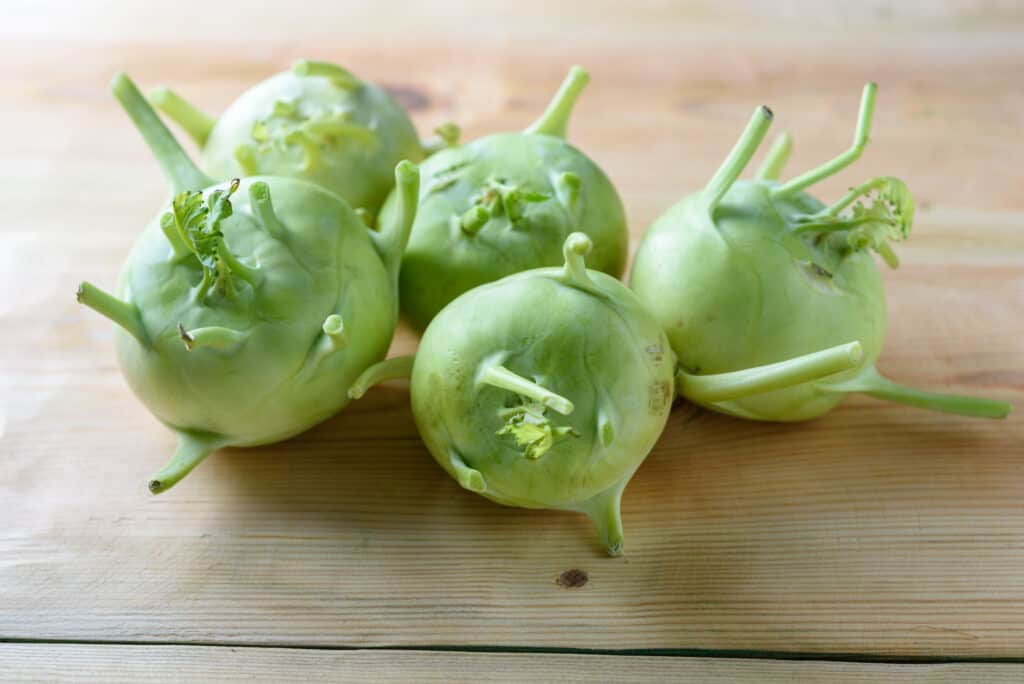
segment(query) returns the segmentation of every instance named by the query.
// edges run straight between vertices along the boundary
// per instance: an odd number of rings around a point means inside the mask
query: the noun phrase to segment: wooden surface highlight
[[[189,3],[119,4],[102,15],[70,1],[46,10],[22,3],[0,27],[5,141],[3,247],[0,251],[0,513],[0,638],[294,646],[441,646],[714,649],[957,657],[1024,656],[1024,189],[1024,37],[1022,12],[996,3],[883,3],[878,13],[792,2],[769,15],[752,2],[724,9],[713,3],[645,3],[635,8],[535,2],[492,11],[453,2],[433,3],[429,17],[382,4],[308,3],[300,17],[280,3]],[[215,113],[246,86],[304,56],[335,60],[399,93],[423,134],[447,118],[464,125],[465,139],[530,123],[573,61],[593,72],[568,135],[604,167],[624,197],[635,242],[659,211],[706,182],[757,104],[766,103],[796,139],[790,174],[825,160],[848,146],[861,85],[870,78],[881,84],[872,143],[856,167],[816,189],[825,200],[875,174],[903,177],[919,201],[918,218],[898,271],[886,271],[890,333],[879,367],[901,382],[1010,400],[1017,410],[1006,422],[972,421],[854,398],[824,419],[801,425],[762,425],[677,406],[665,434],[624,495],[625,558],[605,558],[583,516],[502,508],[461,490],[431,460],[415,434],[405,386],[391,382],[312,431],[279,446],[218,452],[173,492],[152,498],[145,481],[173,449],[172,436],[131,396],[115,366],[110,325],[73,301],[80,279],[111,287],[134,238],[168,193],[157,168],[106,88],[111,74],[125,69],[145,88],[166,82]],[[569,662],[524,656],[409,655],[400,667],[511,665]],[[109,647],[53,646],[53,655],[76,653],[84,668],[131,667]],[[294,654],[357,670],[381,654]],[[3,657],[46,659],[44,646],[5,645]],[[147,655],[188,666],[191,652],[155,646]],[[571,589],[558,579],[571,570],[585,570],[588,581]],[[414,336],[402,329],[391,353],[414,350]],[[628,665],[581,655],[584,670]],[[983,672],[968,670],[906,670],[924,682],[935,672]],[[652,674],[692,665],[651,662]],[[481,13],[467,32],[461,14]]]

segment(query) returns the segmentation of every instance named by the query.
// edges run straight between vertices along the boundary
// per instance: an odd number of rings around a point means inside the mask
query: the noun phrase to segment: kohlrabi
[[[411,375],[412,410],[420,433],[433,458],[463,487],[504,505],[579,511],[591,517],[609,554],[618,555],[624,546],[619,502],[624,488],[652,448],[666,423],[678,383],[681,394],[697,401],[727,400],[831,374],[858,364],[861,347],[855,342],[770,366],[714,376],[676,373],[676,358],[661,327],[635,295],[616,279],[585,267],[584,256],[591,249],[591,238],[575,232],[564,241],[564,267],[528,270],[470,290],[445,307],[426,329],[416,356],[391,359],[372,367],[351,386],[350,394],[357,398],[378,381]]]
[[[185,129],[201,148],[204,170],[216,180],[259,175],[270,175],[306,179],[335,192],[355,208],[374,215],[394,185],[393,169],[400,160],[419,161],[425,154],[410,119],[400,105],[379,86],[360,80],[342,67],[326,62],[300,60],[289,70],[265,80],[244,93],[215,121],[166,87],[151,92],[150,101]],[[450,124],[443,129],[447,135],[458,136]]]
[[[126,381],[151,412],[179,435],[179,447],[170,461],[148,484],[154,494],[173,486],[213,450],[225,446],[250,446],[281,440],[300,432],[340,410],[348,402],[347,388],[362,371],[385,356],[397,321],[397,271],[414,215],[419,175],[412,162],[403,161],[393,170],[399,191],[399,209],[380,233],[371,232],[346,202],[321,187],[302,180],[265,176],[215,184],[195,167],[129,79],[121,74],[111,89],[143,135],[171,183],[174,198],[143,231],[122,270],[117,298],[86,282],[78,290],[78,300],[118,324],[115,343]]]
[[[863,363],[857,368],[835,376],[768,393],[725,401],[701,402],[711,408],[745,418],[794,422],[823,415],[853,391],[929,409],[974,416],[997,418],[1006,416],[1010,408],[1004,402],[929,393],[896,384],[877,373],[875,365],[884,341],[886,314],[883,286],[872,252],[876,252],[891,267],[898,265],[891,243],[907,238],[915,214],[911,195],[902,181],[891,177],[873,177],[828,206],[803,191],[858,159],[869,138],[876,86],[865,86],[853,147],[825,164],[785,182],[776,181],[789,153],[789,137],[780,137],[754,180],[737,180],[766,134],[773,115],[765,106],[757,109],[741,138],[705,188],[670,208],[652,225],[636,253],[630,285],[665,330],[683,369],[695,373],[718,373],[776,361],[848,340],[859,340],[865,349]]]
[[[565,140],[568,120],[576,100],[589,78],[585,70],[574,66],[542,117],[522,132],[496,134],[437,152],[423,163],[419,210],[400,273],[400,301],[403,315],[420,331],[452,299],[474,287],[526,269],[559,264],[563,240],[573,231],[584,232],[594,241],[591,267],[619,277],[626,263],[628,237],[622,204],[612,184],[595,163]],[[384,217],[388,213],[390,201],[381,212]]]

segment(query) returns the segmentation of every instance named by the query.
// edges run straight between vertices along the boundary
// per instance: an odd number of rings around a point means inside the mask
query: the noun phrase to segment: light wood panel
[[[956,664],[918,665],[745,659],[559,654],[514,654],[347,650],[338,651],[229,647],[0,644],[0,671],[8,682],[103,682],[110,684],[198,679],[203,682],[363,682],[472,683],[546,681],[590,683],[595,681],[632,683],[697,682],[704,684],[789,684],[796,681],[812,684],[857,684],[879,682],[918,684],[1016,683],[1024,679],[1024,664]]]
[[[426,645],[750,649],[907,655],[1018,656],[1024,652],[1024,189],[1019,161],[1024,157],[1024,21],[1016,8],[995,3],[899,3],[820,10],[817,3],[788,3],[769,13],[758,5],[529,3],[492,9],[439,1],[416,11],[386,3],[197,3],[167,4],[16,3],[0,26],[5,147],[0,291],[3,434],[0,444],[0,638],[64,639],[333,646]],[[604,559],[585,520],[573,515],[504,509],[462,491],[433,464],[417,440],[401,384],[383,388],[321,427],[278,447],[219,453],[172,493],[153,499],[144,484],[172,447],[170,436],[131,398],[114,365],[109,325],[73,303],[79,279],[110,285],[135,235],[166,193],[155,166],[105,88],[112,72],[126,68],[145,86],[167,81],[215,112],[250,82],[307,55],[337,60],[404,93],[422,130],[448,117],[464,123],[468,137],[530,122],[572,61],[588,65],[594,76],[572,124],[571,137],[605,166],[626,200],[634,236],[665,206],[705,182],[757,103],[766,102],[797,138],[793,170],[821,161],[848,145],[860,86],[868,78],[881,82],[873,144],[856,169],[821,186],[825,198],[870,175],[903,176],[923,205],[899,271],[887,273],[891,331],[881,367],[905,382],[1010,399],[1019,409],[1006,423],[968,421],[855,399],[824,420],[797,426],[751,424],[681,408],[625,496],[626,558]],[[563,571],[586,569],[588,584],[570,591],[555,582]],[[403,330],[394,352],[410,351],[415,339]]]

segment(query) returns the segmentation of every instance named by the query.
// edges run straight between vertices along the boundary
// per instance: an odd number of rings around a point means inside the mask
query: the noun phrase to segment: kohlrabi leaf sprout
[[[144,137],[171,184],[174,198],[141,233],[122,271],[117,298],[86,282],[80,286],[77,299],[117,324],[116,345],[122,371],[132,389],[155,416],[179,435],[179,446],[169,463],[150,480],[149,489],[156,494],[174,485],[212,451],[223,446],[249,446],[278,441],[298,433],[340,410],[348,402],[347,388],[362,371],[385,356],[397,322],[397,272],[414,216],[418,189],[418,168],[402,160],[393,171],[398,190],[397,211],[380,232],[371,232],[348,204],[331,192],[306,181],[265,175],[217,184],[196,168],[127,76],[117,76],[111,89]]]
[[[564,139],[572,107],[590,77],[585,70],[574,66],[543,115],[524,131],[491,135],[461,146],[445,148],[423,162],[420,206],[400,274],[400,300],[403,314],[415,328],[422,330],[447,303],[469,289],[521,270],[559,264],[563,240],[574,230],[587,234],[594,242],[591,267],[619,277],[626,263],[628,238],[623,207],[614,186],[596,164]],[[381,215],[385,217],[390,208],[386,203]]]
[[[357,398],[376,382],[411,375],[412,410],[421,436],[434,458],[463,487],[504,505],[577,511],[590,516],[608,553],[616,556],[624,549],[620,502],[623,490],[662,432],[678,385],[680,393],[698,402],[727,401],[824,376],[856,366],[861,357],[860,345],[854,342],[769,366],[718,375],[676,374],[676,360],[661,326],[621,281],[585,266],[584,258],[593,245],[589,236],[574,232],[564,241],[564,266],[524,271],[467,291],[444,308],[426,329],[415,357],[395,357],[370,368],[351,386],[350,395]]]
[[[851,391],[933,410],[990,418],[1004,418],[1011,408],[1005,402],[930,393],[900,385],[882,377],[874,367],[884,341],[886,318],[883,284],[872,251],[893,268],[898,262],[891,243],[907,239],[914,218],[914,203],[903,181],[889,177],[873,178],[857,186],[829,206],[803,191],[817,182],[844,169],[859,158],[869,139],[876,88],[871,82],[864,89],[853,147],[833,160],[783,183],[777,180],[790,150],[788,135],[777,140],[754,180],[737,180],[765,136],[773,117],[769,108],[759,107],[737,144],[704,189],[671,207],[652,225],[636,253],[630,286],[665,329],[682,369],[695,373],[722,373],[749,366],[770,363],[849,340],[860,340],[864,350],[863,363],[855,369],[781,390],[732,400],[698,401],[716,410],[747,418],[780,421],[798,421],[822,415],[835,407]]]
[[[420,161],[426,153],[406,112],[387,92],[373,84],[359,79],[341,66],[323,61],[298,60],[290,70],[271,77],[243,93],[216,121],[166,87],[152,91],[150,100],[189,134],[201,148],[204,171],[219,181],[236,177],[270,175],[298,178],[314,182],[341,196],[353,207],[374,215],[394,185],[393,169],[400,160]],[[459,132],[451,123],[438,130],[453,144]]]

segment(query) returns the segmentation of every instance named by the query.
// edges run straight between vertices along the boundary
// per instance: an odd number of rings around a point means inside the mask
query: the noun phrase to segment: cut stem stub
[[[587,272],[585,258],[592,248],[592,241],[585,233],[575,232],[568,236],[563,244],[564,270],[565,278],[571,283],[584,288],[590,288],[595,285]]]
[[[419,195],[420,171],[418,166],[407,160],[402,160],[396,167],[394,172],[396,184],[395,194],[397,199],[395,211],[391,214],[390,221],[385,225],[380,226],[380,231],[370,231],[369,234],[388,271],[393,277],[397,277],[402,255],[408,242],[417,211]]]
[[[804,173],[777,187],[771,193],[773,198],[783,198],[788,197],[840,171],[859,159],[863,151],[869,141],[877,86],[874,82],[870,82],[864,86],[859,110],[858,121],[853,143],[850,149],[822,165]]]
[[[821,388],[831,391],[863,393],[876,398],[934,411],[966,416],[996,419],[1006,418],[1011,411],[1011,405],[1007,402],[981,398],[928,392],[896,383],[881,375],[873,365],[865,367],[856,377],[847,380],[833,383],[825,382],[817,383]]]
[[[384,360],[368,368],[357,378],[348,391],[348,396],[353,399],[360,399],[371,387],[388,380],[410,378],[415,360],[414,354]]]
[[[327,78],[335,86],[345,90],[351,90],[360,86],[361,82],[350,72],[339,65],[324,61],[301,59],[293,64],[292,71],[296,76],[305,77],[320,77]]]
[[[788,132],[783,132],[778,134],[772,144],[755,177],[760,180],[776,180],[780,175],[784,167],[788,160],[792,150],[792,138]]]
[[[172,90],[166,87],[158,87],[149,92],[149,100],[153,105],[181,127],[195,142],[200,148],[204,146],[216,123],[216,119],[210,116]]]
[[[725,160],[708,183],[702,193],[702,198],[708,211],[712,212],[749,163],[767,133],[773,118],[773,112],[766,106],[760,106],[754,112],[745,129]]]
[[[595,496],[580,507],[581,511],[587,514],[593,523],[604,547],[609,556],[616,557],[622,554],[624,547],[624,532],[621,517],[621,499],[623,491],[631,476],[630,474],[619,483]]]
[[[570,415],[574,409],[573,402],[551,391],[546,388],[511,371],[498,363],[491,363],[483,366],[477,376],[477,382],[506,390],[535,401],[554,410],[563,415]]]
[[[589,73],[581,67],[573,66],[545,111],[535,122],[525,129],[526,134],[542,134],[565,138],[569,119],[578,98],[589,81]]]
[[[863,359],[863,352],[860,343],[856,341],[775,363],[726,373],[703,375],[693,375],[680,370],[675,378],[679,394],[698,403],[711,403],[738,399],[748,396],[790,387],[857,367]]]
[[[148,487],[152,494],[159,494],[171,488],[187,475],[200,463],[215,450],[228,444],[227,439],[223,436],[210,433],[182,430],[178,430],[178,446],[168,463],[149,480]]]
[[[196,191],[214,185],[214,181],[199,170],[158,116],[150,104],[127,75],[122,73],[115,76],[111,85],[112,92],[132,120],[163,170],[175,193],[183,192],[189,190]]]
[[[87,306],[104,316],[128,332],[145,347],[151,347],[151,342],[143,324],[139,310],[134,304],[122,300],[87,282],[82,282],[79,286],[77,293],[77,302]]]

